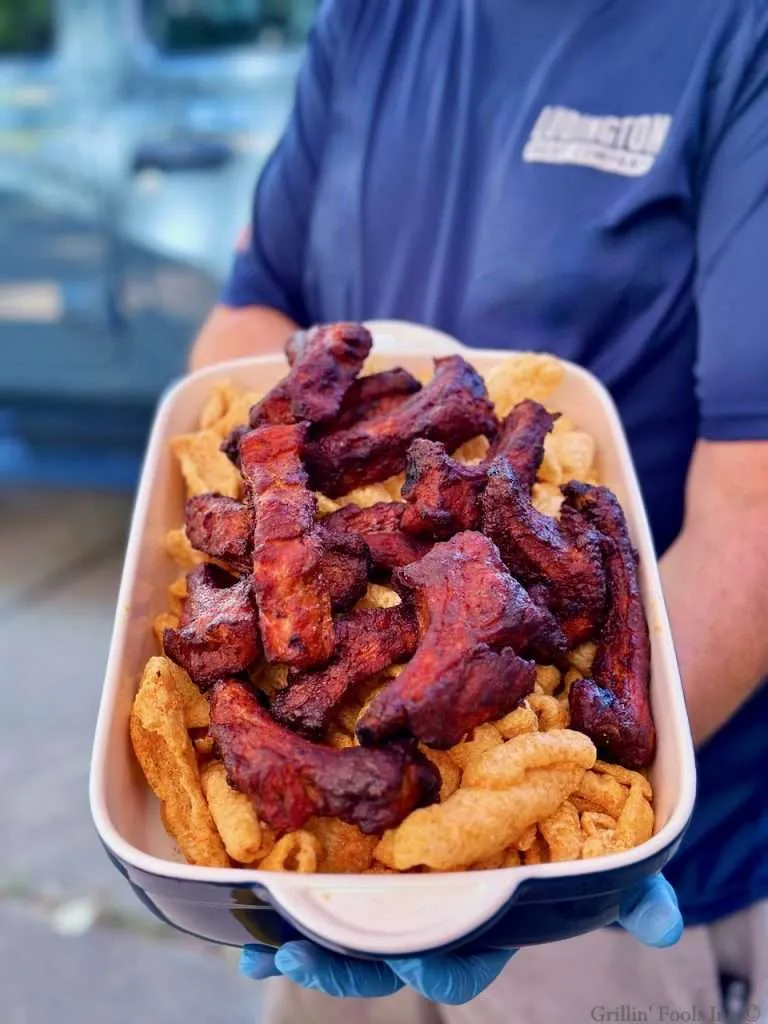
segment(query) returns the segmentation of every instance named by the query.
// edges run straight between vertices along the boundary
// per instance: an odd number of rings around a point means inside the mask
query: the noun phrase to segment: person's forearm
[[[191,349],[189,360],[189,369],[194,370],[213,364],[245,356],[280,351],[285,342],[298,327],[292,320],[276,310],[267,307],[257,306],[236,309],[224,306],[216,306],[201,329]]]
[[[705,741],[736,711],[768,672],[768,631],[766,627],[766,580],[768,576],[768,561],[764,547],[754,542],[765,530],[764,511],[742,508],[737,519],[730,525],[705,517],[702,521],[690,523],[661,561],[662,580],[687,700],[694,740],[699,744]]]

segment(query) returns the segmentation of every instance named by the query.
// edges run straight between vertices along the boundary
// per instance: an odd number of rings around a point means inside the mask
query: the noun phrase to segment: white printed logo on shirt
[[[632,116],[591,116],[560,106],[547,106],[540,113],[523,152],[524,161],[530,163],[565,164],[589,167],[600,171],[628,176],[640,176],[648,174],[663,146],[670,129],[671,117],[663,114]]]

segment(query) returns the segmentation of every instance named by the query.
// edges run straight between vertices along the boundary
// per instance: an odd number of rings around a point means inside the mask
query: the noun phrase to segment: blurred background
[[[170,932],[147,914],[106,860],[91,828],[87,800],[88,761],[135,483],[155,403],[168,382],[183,372],[187,348],[226,276],[235,239],[247,219],[254,183],[284,124],[316,0],[0,0],[0,612],[0,663],[5,669],[0,704],[5,740],[0,746],[0,814],[4,823],[0,860],[0,986],[3,1024],[121,1023],[144,1017],[155,1024],[258,1021],[257,987],[238,978],[231,956]]]

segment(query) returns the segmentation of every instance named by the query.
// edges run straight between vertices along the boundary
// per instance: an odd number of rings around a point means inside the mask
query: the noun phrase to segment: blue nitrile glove
[[[319,990],[331,996],[369,998],[391,995],[406,985],[433,1002],[456,1005],[472,1000],[496,979],[517,950],[488,950],[467,954],[455,953],[393,958],[385,961],[368,961],[331,953],[308,941],[294,941],[286,944],[276,952],[268,947],[255,945],[246,946],[242,953],[240,969],[248,978],[259,979],[282,975],[304,988]],[[621,902],[619,924],[643,944],[659,948],[675,944],[682,934],[683,923],[673,889],[662,876],[654,876],[627,891]]]

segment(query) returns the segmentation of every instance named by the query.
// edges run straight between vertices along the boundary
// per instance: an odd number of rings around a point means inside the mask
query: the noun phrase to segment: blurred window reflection
[[[279,46],[304,42],[317,6],[317,0],[142,0],[147,31],[157,47],[166,52],[182,53],[251,45]],[[0,0],[11,3],[15,0]]]
[[[0,56],[45,56],[53,50],[55,33],[53,0],[0,0]]]

